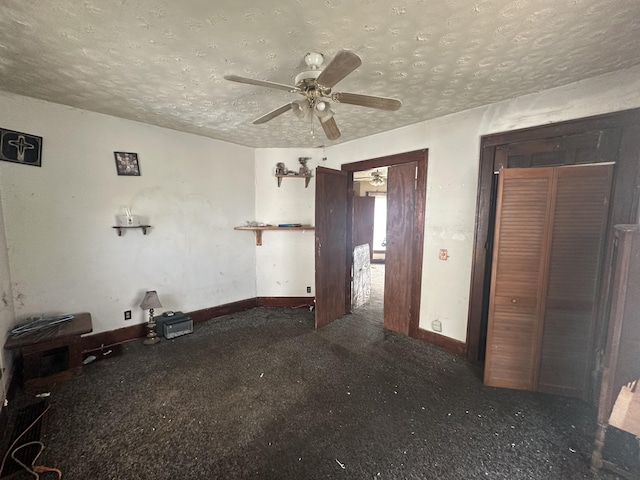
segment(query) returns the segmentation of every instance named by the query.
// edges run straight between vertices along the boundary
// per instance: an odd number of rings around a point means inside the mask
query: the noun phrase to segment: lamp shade
[[[150,309],[161,308],[162,306],[160,302],[156,290],[152,291],[147,291],[141,304],[140,303],[140,308],[144,310]]]
[[[325,122],[334,116],[334,111],[329,108],[325,108],[325,109],[318,111],[316,109],[316,115],[323,124]]]
[[[309,105],[309,101],[305,99],[306,100],[297,100],[291,103],[293,113],[299,118],[305,122],[310,123],[313,119],[312,111]]]

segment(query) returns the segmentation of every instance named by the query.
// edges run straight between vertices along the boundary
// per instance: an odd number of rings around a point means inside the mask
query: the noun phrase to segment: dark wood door
[[[375,202],[375,197],[368,197],[354,196],[353,201],[352,244],[354,247],[359,245],[368,244],[370,253],[370,261],[373,257],[373,242],[374,224]]]
[[[346,277],[345,273],[347,262],[346,242],[347,220],[347,173],[340,171],[317,166],[316,175],[315,221],[315,276],[316,292],[315,323],[316,329],[335,320],[346,313]]]
[[[410,334],[410,320],[412,316],[412,286],[415,282],[413,276],[413,256],[414,228],[416,196],[417,161],[403,164],[390,166],[388,170],[387,189],[387,223],[385,265],[384,314],[384,327],[390,330],[396,331],[406,335]]]

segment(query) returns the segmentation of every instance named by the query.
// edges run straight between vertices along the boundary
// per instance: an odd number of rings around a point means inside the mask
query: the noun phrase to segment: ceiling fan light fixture
[[[325,122],[334,116],[335,112],[329,108],[327,106],[327,108],[321,111],[316,110],[316,115],[320,121],[324,123]]]
[[[369,183],[373,186],[377,187],[382,186],[386,183],[384,179],[379,171],[376,171],[372,173],[372,178]]]
[[[291,103],[292,110],[296,116],[302,120],[307,123],[311,122],[313,118],[313,114],[310,106],[308,100],[297,100]]]
[[[310,124],[313,136],[314,117],[317,117],[327,138],[331,140],[337,140],[342,135],[335,120],[334,113],[330,108],[332,102],[341,103],[391,111],[397,110],[401,105],[401,101],[394,99],[368,95],[339,92],[332,92],[333,87],[363,64],[361,58],[353,52],[343,50],[338,52],[328,64],[323,67],[324,57],[321,53],[311,52],[306,54],[304,60],[309,70],[300,73],[294,77],[294,86],[286,85],[264,80],[260,80],[234,75],[224,75],[225,79],[234,82],[281,90],[302,95],[304,99],[288,103],[254,120],[252,124],[263,124],[290,110],[304,122]]]
[[[315,70],[319,69],[322,64],[324,60],[324,56],[322,54],[314,52],[310,52],[305,55],[304,61],[310,69]]]

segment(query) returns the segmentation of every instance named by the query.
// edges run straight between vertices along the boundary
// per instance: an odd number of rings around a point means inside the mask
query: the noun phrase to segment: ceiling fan
[[[252,124],[262,124],[290,110],[298,117],[304,121],[313,124],[313,118],[317,117],[328,139],[333,140],[339,138],[341,134],[334,117],[334,112],[330,106],[330,101],[391,111],[399,110],[402,101],[390,98],[349,93],[332,92],[333,87],[362,64],[361,57],[349,51],[340,51],[326,67],[321,69],[324,59],[323,54],[310,52],[305,55],[305,62],[309,69],[297,75],[294,80],[294,86],[230,75],[224,76],[225,80],[277,89],[300,94],[303,98],[284,105],[256,119]]]
[[[385,184],[385,178],[382,173],[378,170],[375,171],[371,173],[371,180],[370,178],[369,182],[371,185],[376,187],[381,186]]]

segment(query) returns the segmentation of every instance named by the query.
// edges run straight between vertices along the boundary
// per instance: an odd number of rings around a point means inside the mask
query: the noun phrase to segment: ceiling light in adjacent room
[[[381,186],[385,184],[385,180],[380,172],[376,170],[376,171],[372,173],[372,177],[369,183],[373,186],[377,187]]]

